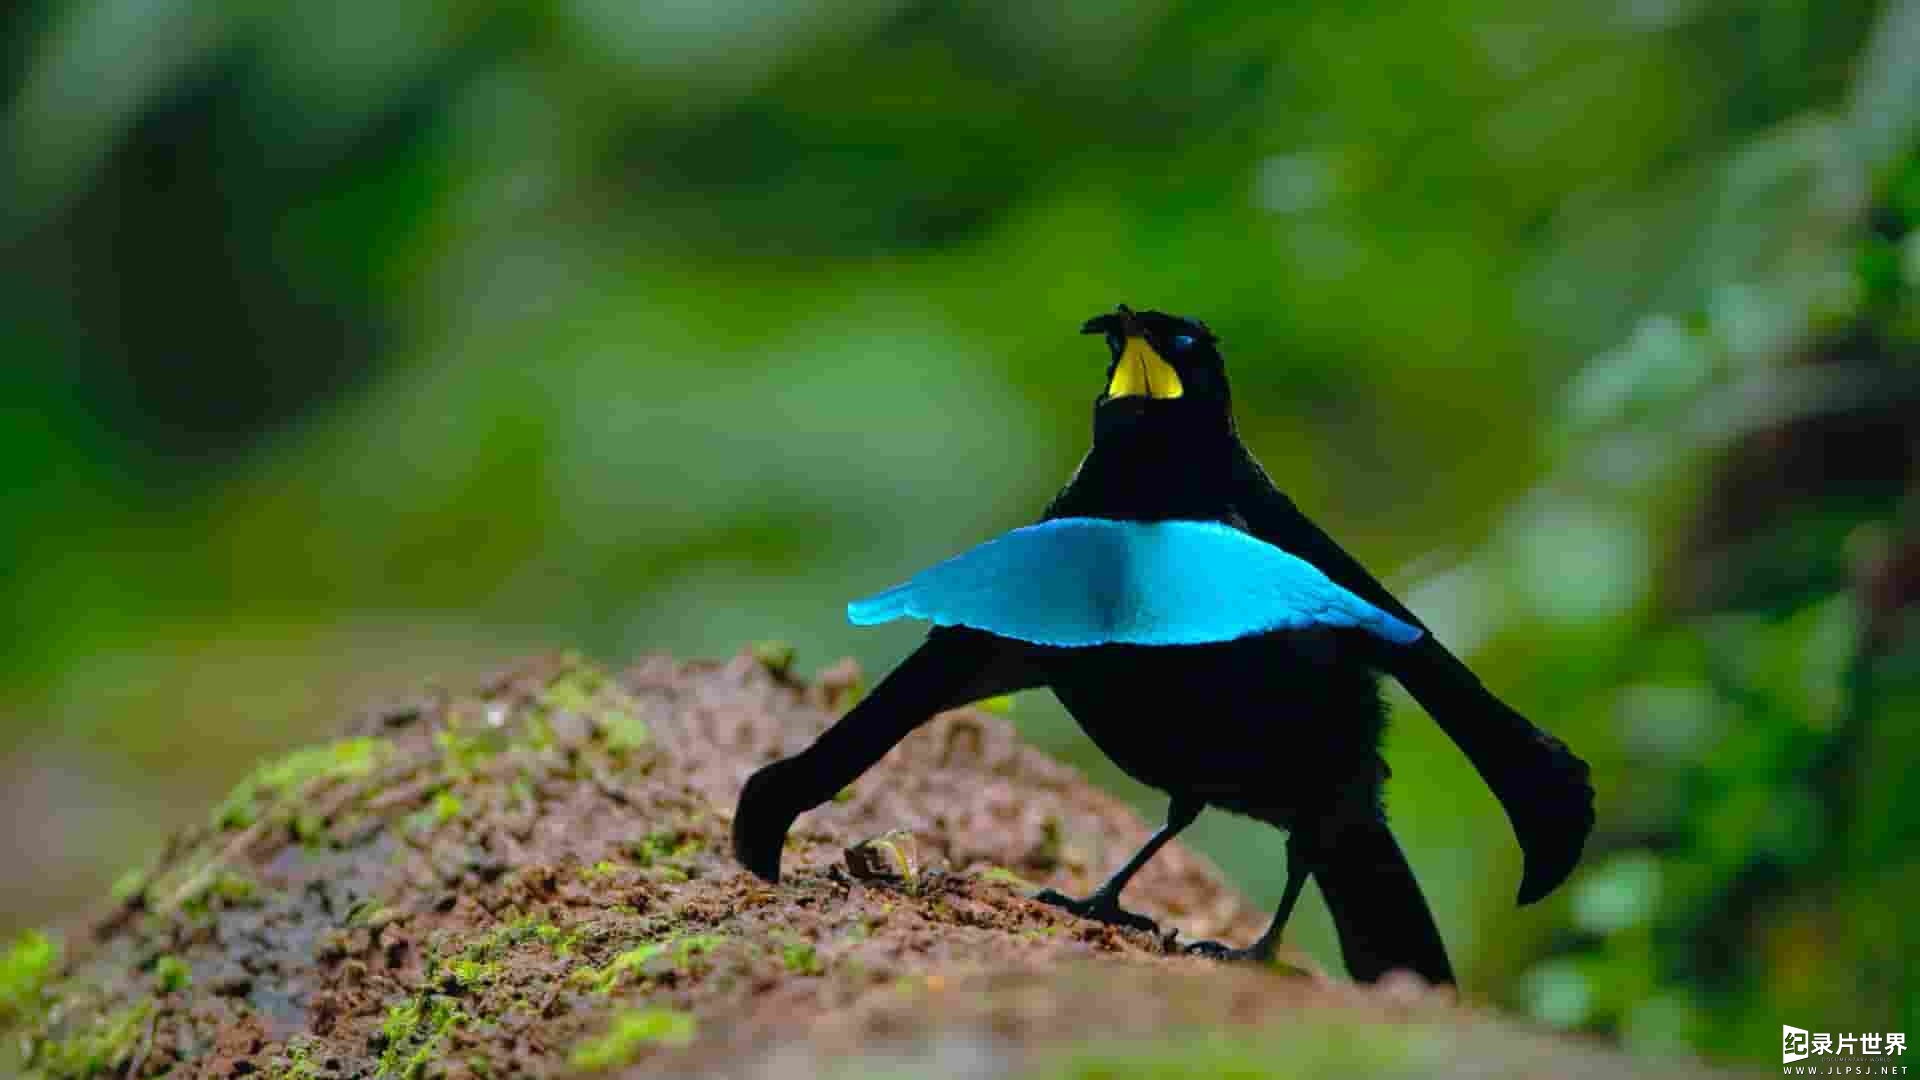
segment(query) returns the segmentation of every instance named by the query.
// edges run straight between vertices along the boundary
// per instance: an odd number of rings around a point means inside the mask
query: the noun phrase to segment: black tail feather
[[[1572,873],[1596,818],[1589,766],[1556,737],[1538,727],[1485,688],[1455,657],[1430,641],[1409,652],[1394,673],[1466,755],[1499,800],[1510,821],[1526,859],[1517,901],[1524,905],[1543,899]]]
[[[1408,863],[1384,820],[1344,826],[1326,852],[1314,860],[1314,874],[1337,930],[1345,965],[1355,981],[1373,982],[1392,969],[1408,969],[1433,984],[1454,983],[1454,976],[1439,931]]]
[[[1508,816],[1526,859],[1517,901],[1530,904],[1549,894],[1572,873],[1594,824],[1594,797],[1588,765],[1559,739],[1537,727],[1486,689],[1471,670],[1430,634],[1410,647],[1381,650],[1382,663],[1464,752],[1490,787]],[[1308,560],[1337,583],[1398,618],[1425,628],[1425,624],[1278,490],[1250,451],[1241,445],[1236,466],[1236,507],[1257,537]]]

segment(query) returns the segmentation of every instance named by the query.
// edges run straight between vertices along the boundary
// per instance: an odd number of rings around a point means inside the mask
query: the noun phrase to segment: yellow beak
[[[1136,396],[1163,399],[1180,398],[1184,389],[1178,374],[1143,337],[1134,336],[1126,339],[1122,354],[1116,365],[1107,392],[1109,398]]]

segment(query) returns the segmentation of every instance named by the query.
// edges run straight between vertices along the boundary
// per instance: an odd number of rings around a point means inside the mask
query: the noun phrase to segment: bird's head
[[[1094,317],[1083,324],[1082,333],[1103,335],[1111,353],[1105,388],[1095,403],[1097,420],[1145,418],[1216,418],[1230,423],[1229,394],[1224,362],[1217,348],[1217,338],[1203,322],[1157,311],[1135,312],[1123,303],[1113,312]]]

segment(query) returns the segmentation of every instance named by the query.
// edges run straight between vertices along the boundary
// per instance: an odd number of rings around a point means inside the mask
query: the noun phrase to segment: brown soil
[[[783,885],[766,887],[727,857],[728,816],[742,781],[755,767],[802,747],[858,694],[859,673],[843,663],[806,682],[789,676],[784,656],[745,654],[723,664],[649,658],[615,677],[566,657],[525,663],[472,695],[437,695],[362,718],[345,740],[266,764],[223,803],[208,826],[177,838],[104,914],[66,934],[65,956],[0,1003],[29,1071],[50,1076],[541,1076],[602,1069],[773,1076],[903,1066],[931,1075],[1106,1075],[1152,1065],[1164,1075],[1312,1075],[1359,1066],[1365,1074],[1612,1075],[1646,1070],[1600,1047],[1539,1033],[1469,1008],[1413,979],[1365,989],[1320,975],[1230,968],[1178,955],[1173,939],[1090,924],[1023,897],[1034,884],[1081,893],[1144,838],[1148,828],[1122,805],[1015,738],[1010,725],[983,710],[949,712],[918,732],[839,800],[802,819],[790,840]],[[1248,941],[1262,924],[1209,864],[1175,844],[1128,890],[1129,905],[1188,935]],[[847,871],[847,846],[896,828],[912,831],[919,867],[910,881],[861,880]]]

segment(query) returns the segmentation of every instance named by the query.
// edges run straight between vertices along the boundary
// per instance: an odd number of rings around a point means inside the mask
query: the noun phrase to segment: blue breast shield
[[[1134,522],[1094,518],[1061,518],[1014,530],[922,571],[905,583],[848,605],[849,621],[870,626],[909,616],[942,625],[962,625],[1045,646],[1080,647],[1107,644],[1192,645],[1222,642],[1270,631],[1331,627],[1364,629],[1394,644],[1410,644],[1424,633],[1343,589],[1309,562],[1222,523],[1190,521]]]

